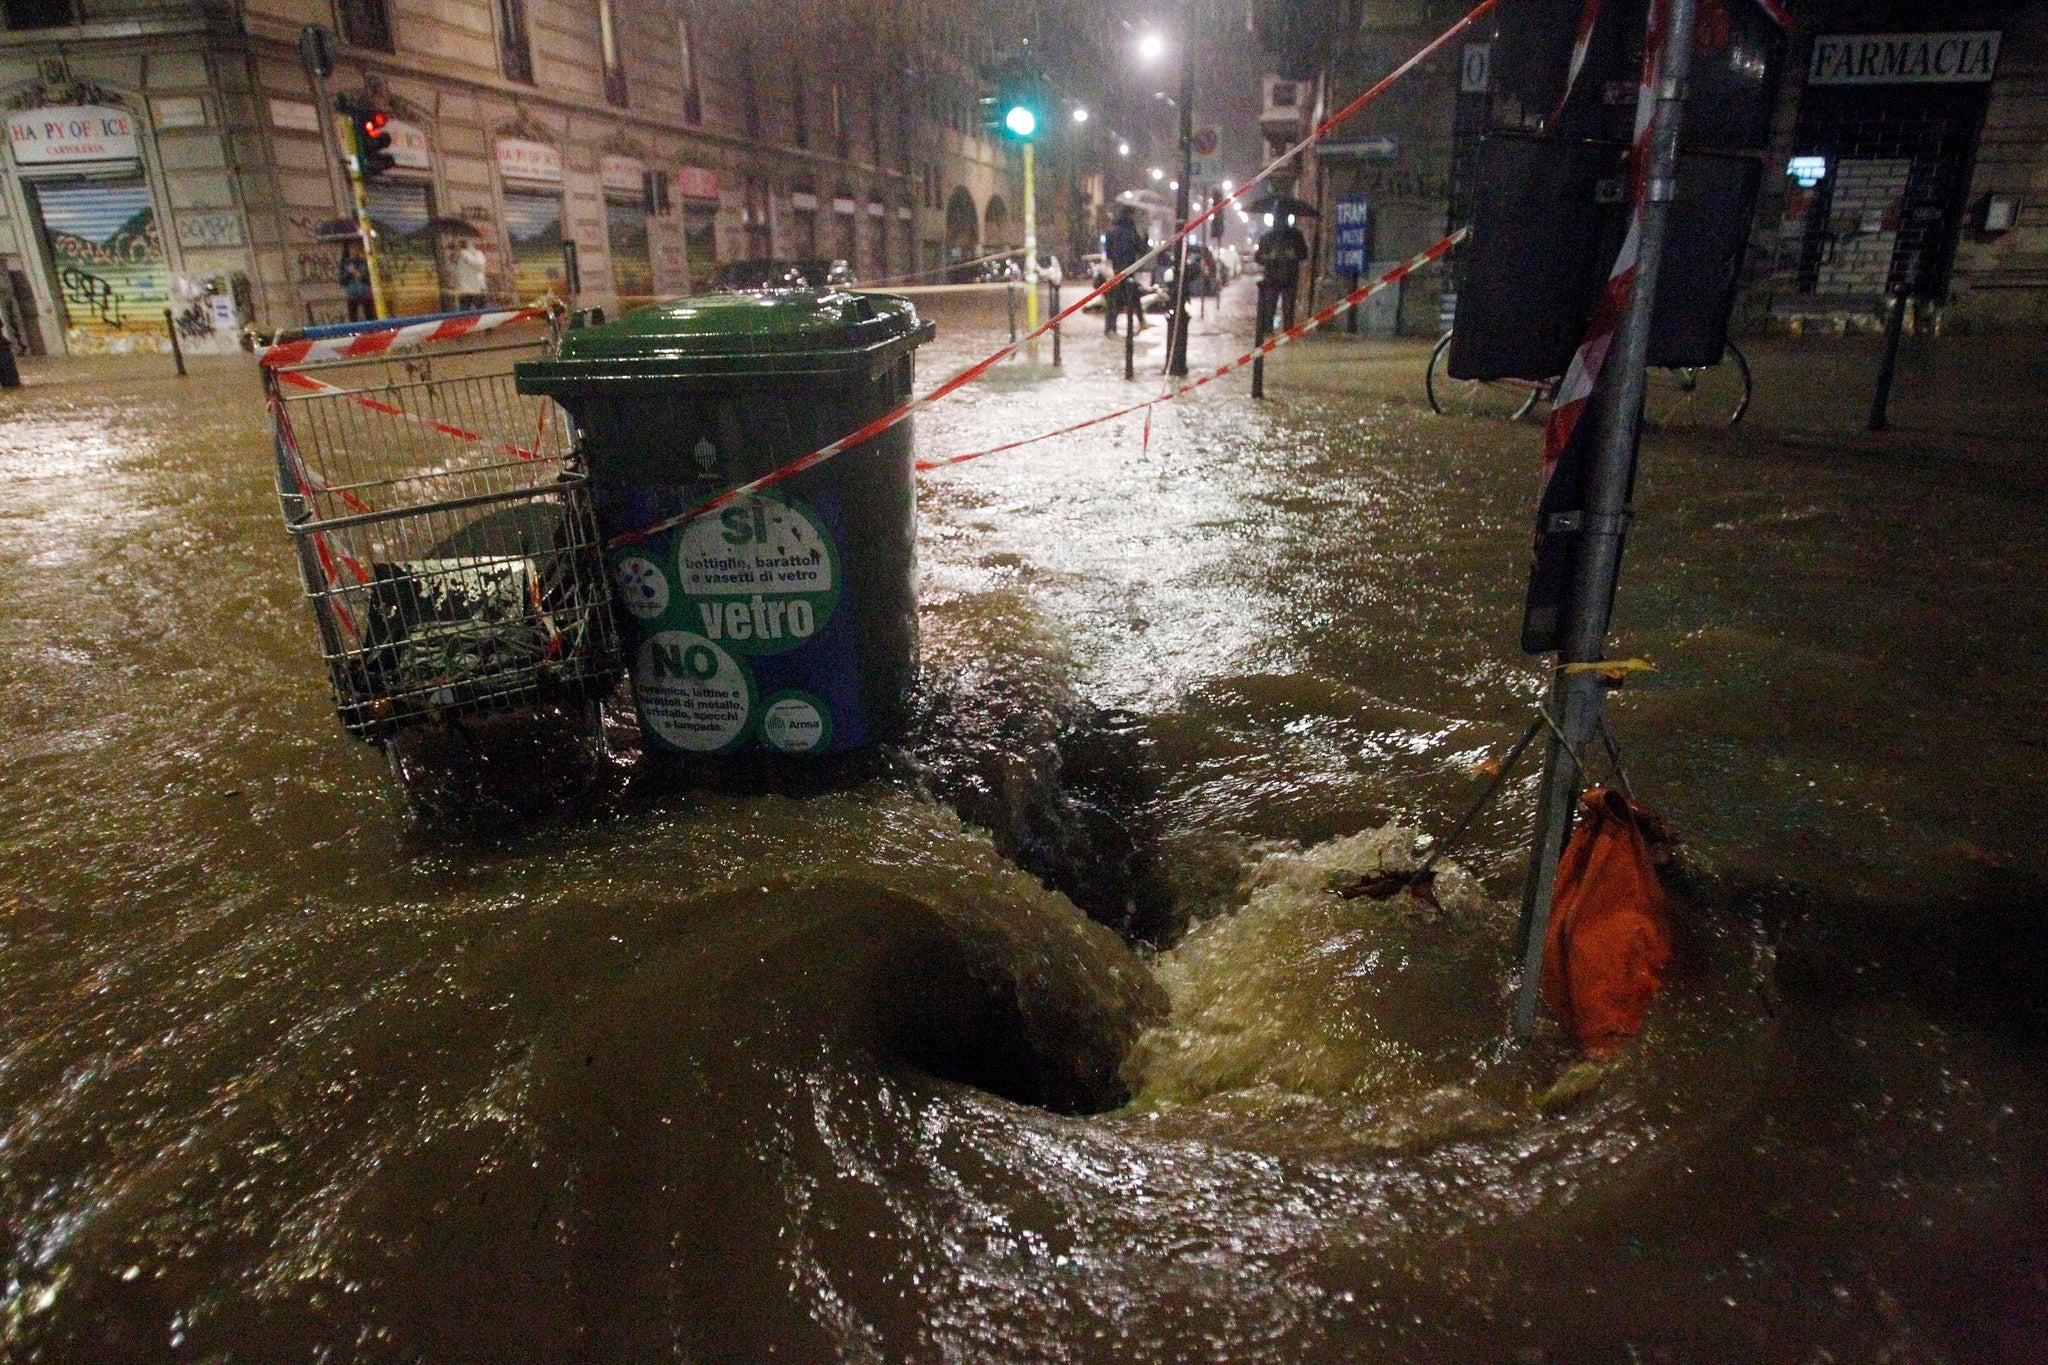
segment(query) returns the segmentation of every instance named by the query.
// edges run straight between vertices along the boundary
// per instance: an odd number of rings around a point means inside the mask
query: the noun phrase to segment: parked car
[[[857,282],[845,260],[814,260],[798,261],[764,258],[728,263],[717,268],[700,292],[748,292],[842,288]]]

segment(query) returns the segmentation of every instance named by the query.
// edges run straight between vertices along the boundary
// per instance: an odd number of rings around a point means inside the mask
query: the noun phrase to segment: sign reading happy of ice
[[[135,160],[139,155],[135,118],[128,111],[106,106],[40,106],[13,114],[7,118],[7,133],[16,163],[25,165],[59,163]]]

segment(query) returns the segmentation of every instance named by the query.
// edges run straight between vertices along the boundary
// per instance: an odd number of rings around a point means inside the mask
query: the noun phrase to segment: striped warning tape
[[[1628,177],[1629,219],[1627,231],[1594,307],[1585,338],[1575,352],[1556,392],[1544,435],[1543,461],[1545,477],[1553,470],[1581,420],[1630,303],[1637,278],[1651,127],[1656,104],[1664,30],[1669,20],[1669,0],[1653,0],[1649,10],[1632,145],[1629,152]]]
[[[1415,270],[1440,258],[1466,237],[1470,229],[1461,228],[1369,283],[1362,286],[1227,363],[1156,398],[1047,432],[971,453],[917,462],[919,471],[931,471],[1067,435],[1143,411],[1149,413],[1151,409],[1188,394],[1321,327],[1373,295],[1396,284]]]
[[[369,358],[394,350],[455,339],[502,326],[547,317],[547,307],[528,308],[450,315],[338,335],[286,340],[256,349],[259,363],[272,369],[314,361]]]

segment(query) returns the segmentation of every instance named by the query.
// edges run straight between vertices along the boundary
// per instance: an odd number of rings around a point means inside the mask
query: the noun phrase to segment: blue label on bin
[[[634,683],[643,729],[655,746],[682,752],[714,752],[756,743],[782,753],[822,753],[865,744],[868,732],[861,696],[858,645],[851,612],[840,610],[842,522],[837,492],[828,488],[810,500],[777,491],[750,497],[609,556],[613,580],[636,636]],[[707,486],[663,489],[608,488],[599,491],[600,513],[608,526],[643,525],[675,515],[718,490]]]

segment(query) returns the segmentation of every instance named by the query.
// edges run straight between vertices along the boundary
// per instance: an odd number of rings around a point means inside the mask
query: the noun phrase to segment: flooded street
[[[1414,345],[1326,338],[1274,361],[1262,405],[1235,375],[1155,414],[924,476],[919,499],[927,721],[891,776],[807,797],[673,790],[622,769],[599,800],[480,839],[408,817],[378,753],[341,733],[278,513],[254,365],[202,360],[185,383],[145,359],[53,362],[0,402],[0,705],[8,719],[0,818],[0,1355],[10,1360],[2016,1361],[2048,1357],[2048,1093],[2042,1078],[2048,588],[2041,465],[1845,452],[1743,434],[1648,438],[1611,653],[1654,662],[1612,705],[1634,785],[1683,835],[1681,967],[1639,1044],[1596,1068],[1551,1034],[1511,1046],[1505,995],[1535,778],[1522,772],[1455,853],[1436,905],[1334,895],[1341,879],[1414,866],[1419,833],[1446,831],[1528,720],[1545,678],[1516,645],[1540,437],[1534,425],[1434,417]],[[1117,730],[1151,908],[1134,947],[1001,854],[1032,836],[962,821],[994,810],[1097,723]],[[1019,360],[918,418],[918,454],[939,459],[1062,425],[1157,391],[1164,328],[1144,334],[1135,386],[1090,318],[1067,331],[1063,371]],[[920,389],[1000,341],[999,320],[938,301]],[[1242,350],[1247,297],[1192,333],[1197,372]],[[1759,359],[1758,380],[1828,362],[1822,344]]]

